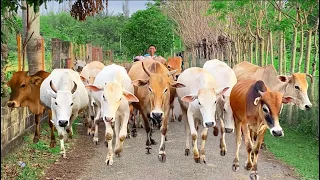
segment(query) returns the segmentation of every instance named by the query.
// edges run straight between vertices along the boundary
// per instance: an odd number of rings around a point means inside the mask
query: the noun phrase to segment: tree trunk
[[[253,43],[252,39],[250,39],[249,44],[249,48],[250,54],[249,52],[250,59],[250,63],[253,63]]]
[[[269,54],[269,50],[270,42],[269,35],[270,31],[269,31],[267,39],[266,52],[265,65],[268,65],[269,64],[268,60]]]
[[[314,60],[312,64],[312,74],[310,74],[314,77],[316,73],[316,66],[318,59],[319,61],[318,56],[319,51],[317,39],[318,35],[318,27],[319,23],[319,19],[318,17],[316,25],[314,29],[315,29],[314,36],[314,45],[315,49]],[[319,81],[313,81],[311,84],[311,94],[310,92],[311,96],[311,99],[312,103],[315,103],[315,84]]]
[[[298,72],[301,72],[301,66],[303,58],[303,54],[304,50],[303,45],[304,47],[304,34],[303,25],[301,25],[300,34],[301,37],[300,42],[300,56],[298,64]]]
[[[25,50],[26,50],[27,59],[28,59],[29,74],[35,74],[37,71],[42,70],[41,51],[41,40],[42,38],[40,34],[40,15],[38,11],[38,13],[34,13],[34,9],[33,7],[28,5],[28,7],[23,14],[25,14],[23,18],[24,35],[24,43],[22,44],[26,44]]]
[[[273,36],[272,38],[272,33],[270,30],[269,34],[270,48],[270,53],[271,65],[274,66],[274,62],[273,49],[273,38],[272,40]]]
[[[255,38],[255,60],[254,64],[258,64],[259,60],[258,62],[258,55],[259,49],[258,51],[259,47],[259,41],[257,35]]]
[[[260,66],[264,66],[264,41],[260,36],[259,41],[260,48],[260,52],[259,56],[261,57],[259,57],[260,63],[259,62]]]
[[[6,97],[7,95],[7,89],[6,84],[7,80],[5,74],[8,57],[9,51],[7,43],[8,43],[8,36],[3,37],[3,36],[1,37],[5,39],[0,40],[4,43],[1,43],[1,97]],[[8,27],[3,24],[2,26],[1,24],[1,31],[8,35]],[[4,13],[3,11],[4,17],[1,17],[1,22],[2,20],[2,18],[8,18],[8,16],[10,16],[8,9],[7,10],[6,8]]]
[[[291,63],[290,74],[294,73],[295,69],[296,52],[297,40],[297,29],[298,28],[294,27],[293,41],[292,48],[292,54]]]
[[[304,72],[309,74],[309,70],[310,60],[311,51],[312,35],[312,31],[314,31],[310,28],[308,31],[307,43],[306,52],[306,58]]]
[[[287,53],[285,41],[285,38],[283,38],[283,72],[286,76],[287,70]]]
[[[279,52],[278,67],[278,72],[280,76],[283,72],[283,33],[281,30],[279,40]]]

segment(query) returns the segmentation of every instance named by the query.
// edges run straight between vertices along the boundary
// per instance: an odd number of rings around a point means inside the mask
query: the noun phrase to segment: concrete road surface
[[[104,123],[100,123],[99,130],[99,145],[93,144],[92,137],[86,136],[86,130],[80,123],[79,128],[80,137],[72,141],[77,141],[73,150],[67,152],[67,159],[60,158],[60,160],[47,169],[44,179],[69,179],[92,180],[140,180],[144,179],[149,180],[155,179],[160,180],[184,180],[188,179],[215,180],[248,180],[250,172],[244,169],[247,154],[243,142],[240,148],[240,169],[236,173],[232,169],[232,164],[235,154],[235,134],[226,134],[227,153],[226,156],[220,156],[220,151],[219,144],[220,134],[213,137],[212,128],[209,129],[208,137],[206,145],[206,156],[207,162],[199,164],[194,162],[192,151],[189,156],[184,156],[185,148],[185,135],[183,122],[169,122],[168,139],[166,143],[166,149],[167,159],[165,163],[161,163],[158,159],[158,153],[160,138],[160,134],[159,130],[155,130],[153,137],[158,144],[152,146],[151,154],[146,154],[145,150],[146,134],[144,129],[138,128],[138,136],[130,139],[126,139],[124,143],[124,148],[121,157],[114,157],[114,161],[112,166],[106,166],[105,161],[107,152],[107,148],[104,143]],[[277,179],[282,180],[299,179],[293,171],[293,170],[276,160],[267,152],[260,151],[258,162],[258,172],[261,180]],[[202,127],[200,127],[198,133],[201,133]],[[198,148],[199,146],[201,141],[198,141]]]

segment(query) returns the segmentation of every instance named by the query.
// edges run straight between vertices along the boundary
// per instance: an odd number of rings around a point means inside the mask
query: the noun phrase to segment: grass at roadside
[[[1,164],[1,179],[19,179],[23,180],[34,179],[38,179],[44,174],[44,170],[51,164],[55,162],[60,156],[60,145],[58,137],[56,131],[55,134],[57,144],[55,148],[50,148],[50,128],[45,121],[41,129],[41,137],[38,143],[34,144],[32,141],[34,133],[32,132],[24,137],[24,141],[23,145],[7,155],[2,159]],[[76,127],[76,123],[79,123],[80,119],[81,118],[77,118],[72,125],[74,134],[73,138],[78,138],[78,135]],[[66,150],[70,149],[75,141],[69,142],[70,143],[65,143]],[[23,162],[27,165],[22,168],[18,164],[19,161]]]
[[[285,136],[278,138],[273,137],[268,131],[265,136],[265,140],[267,147],[268,151],[272,152],[277,159],[279,159],[286,164],[290,166],[295,168],[295,169],[302,177],[302,179],[306,179],[310,180],[319,179],[319,141],[313,136],[309,136],[296,131],[289,127],[284,125],[281,125],[285,132]]]

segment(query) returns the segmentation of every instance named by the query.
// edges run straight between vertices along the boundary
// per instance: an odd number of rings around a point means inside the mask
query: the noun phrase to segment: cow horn
[[[74,86],[72,90],[71,91],[72,95],[76,90],[77,88],[77,84],[73,81],[74,82]]]
[[[52,90],[56,93],[57,93],[57,91],[52,82],[52,79],[50,82],[50,86]]]
[[[177,70],[173,70],[168,72],[168,76],[170,76],[176,73],[178,70],[176,69]]]
[[[311,83],[313,83],[313,76],[309,74],[305,74],[309,77],[310,77]]]
[[[143,61],[142,63],[142,67],[146,74],[150,77],[150,73],[151,74],[149,70],[146,68],[145,67]]]

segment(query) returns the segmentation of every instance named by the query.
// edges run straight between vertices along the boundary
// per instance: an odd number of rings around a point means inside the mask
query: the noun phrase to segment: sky
[[[50,12],[55,12],[55,13],[62,10],[69,10],[69,1],[64,1],[63,3],[59,4],[59,3],[55,1],[51,1],[47,3],[47,10],[43,4],[40,8],[40,14],[43,15],[44,15]],[[129,10],[130,16],[135,12],[139,10],[143,10],[146,9],[146,3],[150,2],[150,0],[141,0],[139,1],[129,0],[128,3]],[[108,5],[108,9],[109,13],[113,12],[113,15],[115,15],[119,13],[122,13],[122,0],[109,0]],[[102,3],[105,4],[105,2]]]

